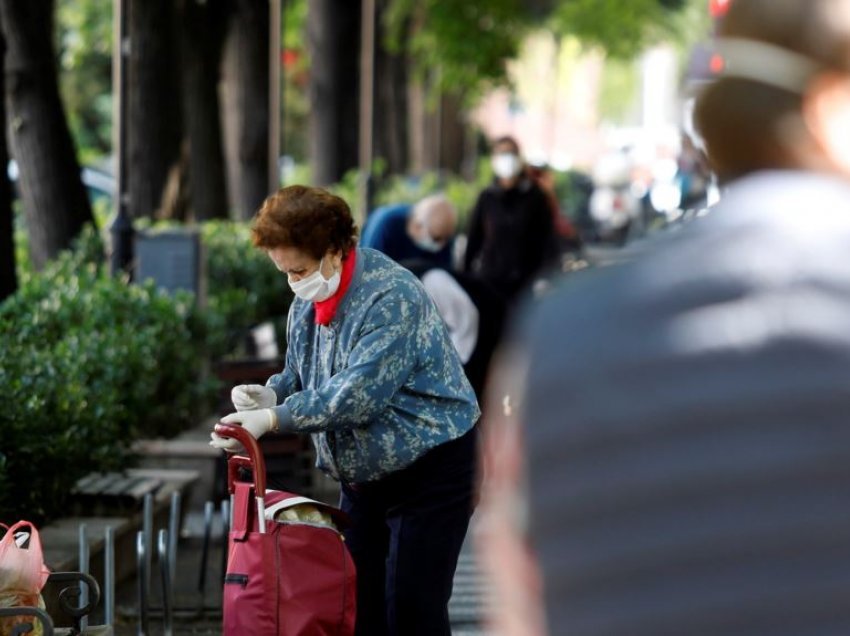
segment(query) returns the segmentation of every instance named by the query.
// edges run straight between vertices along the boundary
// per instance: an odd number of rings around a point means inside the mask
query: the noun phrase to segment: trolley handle
[[[252,470],[255,495],[260,501],[264,499],[266,491],[266,469],[264,459],[257,440],[239,424],[219,422],[215,425],[214,430],[216,434],[222,437],[236,439],[247,450],[247,457],[242,455],[232,455],[228,460],[228,491],[233,494],[239,468],[246,468]]]
[[[235,485],[237,481],[240,481],[239,476],[239,469],[243,468],[253,473],[254,467],[249,457],[241,455],[229,455],[227,463],[227,476],[228,492],[232,495],[235,491]]]

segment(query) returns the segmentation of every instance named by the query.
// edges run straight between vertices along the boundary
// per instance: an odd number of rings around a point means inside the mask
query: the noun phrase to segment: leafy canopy
[[[468,96],[477,93],[495,83],[505,83],[507,79],[505,62],[517,55],[521,41],[530,29],[543,26],[558,35],[573,35],[587,45],[602,47],[610,57],[627,58],[636,56],[646,46],[659,39],[673,36],[676,16],[690,0],[537,0],[530,2],[515,0],[480,0],[476,2],[465,0],[391,0],[383,16],[388,46],[408,53],[418,71],[430,73],[437,89]]]

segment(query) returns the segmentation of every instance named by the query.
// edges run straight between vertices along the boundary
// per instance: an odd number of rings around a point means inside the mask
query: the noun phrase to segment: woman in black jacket
[[[502,137],[493,142],[491,160],[495,176],[493,183],[480,193],[472,214],[465,257],[465,270],[481,278],[500,292],[510,303],[529,285],[554,252],[555,238],[552,214],[546,195],[525,173],[517,142],[512,137]]]

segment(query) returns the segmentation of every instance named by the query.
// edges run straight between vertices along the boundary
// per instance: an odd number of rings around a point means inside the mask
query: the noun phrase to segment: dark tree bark
[[[415,150],[420,154],[413,159],[415,167],[430,171],[448,171],[472,180],[475,175],[475,158],[474,138],[466,118],[462,97],[445,93],[432,97],[426,95],[427,88],[419,84],[411,93],[414,106],[411,126],[417,128],[417,132],[421,137],[421,146]]]
[[[0,168],[0,212],[0,302],[16,292],[17,286],[16,268],[14,246],[14,224],[12,202],[12,194],[6,168],[9,160],[6,133],[7,127],[5,101],[2,97],[5,87],[4,76],[0,72]],[[6,47],[2,32],[2,26],[0,22],[0,61],[5,55]]]
[[[358,167],[359,60],[361,2],[350,0],[310,0],[308,10],[308,37],[311,59],[310,82],[310,101],[311,127],[310,158],[314,184],[327,185],[340,181],[346,171]]]
[[[467,138],[467,127],[460,97],[444,93],[441,98],[440,115],[441,119],[440,126],[440,152],[439,167],[459,175],[464,172],[466,151],[468,147]]]
[[[182,132],[182,120],[179,49],[176,28],[176,14],[173,0],[130,0],[129,20],[130,52],[128,84],[128,129],[129,193],[128,212],[132,218],[157,217],[167,179],[174,166],[179,161]]]
[[[407,173],[409,165],[409,149],[410,129],[408,113],[408,76],[409,61],[404,51],[390,51],[385,44],[385,34],[381,26],[384,21],[378,16],[375,68],[375,126],[374,155],[384,159],[386,163],[386,176]],[[401,40],[405,45],[410,32],[410,20],[402,29],[403,34]],[[380,0],[376,6],[379,16],[388,4],[388,0]]]
[[[8,119],[11,125],[12,153],[19,166],[19,189],[24,208],[29,237],[31,258],[35,267],[40,268],[60,251],[70,246],[72,240],[87,222],[94,222],[89,202],[80,178],[80,169],[60,99],[53,46],[53,0],[0,0],[0,23],[7,48],[4,65]]]
[[[232,8],[224,48],[224,86],[225,124],[230,193],[236,216],[241,219],[251,219],[269,193],[269,21],[269,0],[231,0]]]
[[[183,0],[180,6],[182,39],[184,118],[189,147],[189,181],[191,193],[191,207],[196,220],[228,217],[228,207],[221,118],[218,90],[221,57],[226,24],[226,0],[208,0],[204,4],[194,0]]]

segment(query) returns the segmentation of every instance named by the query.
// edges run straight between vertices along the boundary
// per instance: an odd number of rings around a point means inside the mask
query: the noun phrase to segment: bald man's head
[[[408,233],[412,239],[421,247],[435,251],[442,248],[455,234],[457,222],[457,216],[455,208],[445,196],[437,194],[429,196],[421,200],[413,207],[407,225]]]

